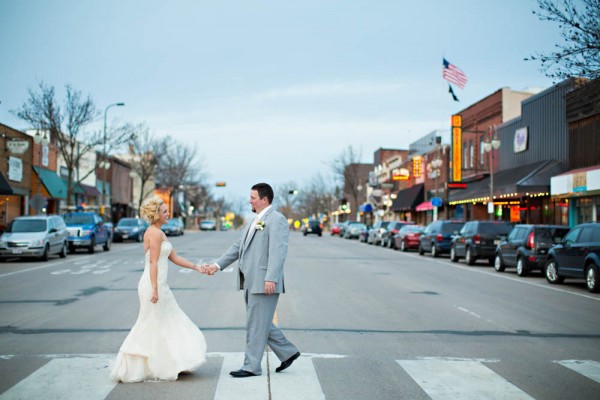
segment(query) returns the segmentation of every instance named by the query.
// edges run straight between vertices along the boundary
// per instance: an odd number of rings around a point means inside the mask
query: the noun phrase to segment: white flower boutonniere
[[[260,231],[264,230],[265,226],[265,225],[264,221],[261,220],[256,223],[256,230],[260,230]]]

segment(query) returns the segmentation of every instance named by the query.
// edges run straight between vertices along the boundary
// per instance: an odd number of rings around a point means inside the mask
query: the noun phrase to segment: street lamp
[[[490,219],[493,220],[494,218],[494,200],[493,194],[494,192],[493,187],[494,183],[493,178],[493,168],[494,150],[498,150],[501,145],[501,141],[497,137],[497,132],[495,126],[491,129],[493,129],[493,137],[491,140],[485,141],[483,145],[485,152],[490,152],[490,201],[491,205],[492,206],[488,205],[488,213],[490,213]]]
[[[104,111],[104,117],[103,140],[103,160],[104,158],[103,167],[103,174],[102,197],[102,206],[105,207],[106,205],[106,177],[108,166],[106,146],[106,136],[107,116],[107,112],[109,108],[116,106],[123,106],[126,104],[122,102],[114,103],[107,106]]]
[[[46,206],[47,202],[44,196],[40,193],[42,160],[43,154],[43,147],[48,145],[50,142],[48,132],[45,130],[43,134],[38,130],[33,138],[34,144],[40,145],[38,167],[39,168],[37,184],[36,193],[31,199],[31,204],[35,211],[38,215],[42,209],[42,208]]]
[[[440,159],[438,154],[435,159],[434,159],[428,164],[428,168],[430,171],[429,177],[435,179],[435,197],[438,197],[438,179],[441,174],[441,168],[443,163],[442,159]],[[438,217],[438,206],[434,205],[433,221],[437,221]]]

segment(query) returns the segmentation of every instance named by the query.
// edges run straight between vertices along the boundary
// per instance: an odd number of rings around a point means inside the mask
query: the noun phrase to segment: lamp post
[[[493,177],[494,175],[493,168],[494,150],[498,150],[501,145],[501,141],[497,137],[497,132],[495,126],[492,128],[493,132],[493,137],[490,137],[490,140],[484,142],[483,146],[485,151],[490,153],[490,201],[491,205],[492,206],[488,205],[488,213],[490,213],[490,220],[495,219],[494,214],[494,199],[493,195],[494,191],[493,187],[494,183]],[[491,131],[489,136],[492,136]]]
[[[122,102],[114,103],[107,106],[104,111],[104,116],[103,139],[103,174],[102,197],[102,206],[105,207],[106,205],[106,178],[108,166],[106,144],[106,139],[107,117],[107,112],[109,108],[116,106],[123,106],[126,104]],[[106,212],[103,213],[106,214]]]
[[[428,166],[428,170],[430,170],[429,177],[435,179],[435,197],[438,197],[438,179],[441,174],[441,169],[443,162],[439,157],[439,154],[437,154],[435,159],[432,160]],[[438,206],[434,204],[433,215],[433,221],[438,221]]]
[[[31,200],[31,204],[37,214],[39,214],[43,209],[46,206],[47,202],[43,195],[40,192],[41,178],[41,174],[43,151],[43,147],[48,145],[50,142],[47,130],[43,134],[38,130],[33,138],[34,144],[40,145],[38,167],[39,168],[37,185],[36,189],[36,193]]]

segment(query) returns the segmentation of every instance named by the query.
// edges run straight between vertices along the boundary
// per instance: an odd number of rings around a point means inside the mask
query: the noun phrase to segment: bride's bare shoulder
[[[144,241],[153,242],[157,242],[162,241],[163,236],[163,232],[161,230],[151,226],[146,231],[144,235]]]

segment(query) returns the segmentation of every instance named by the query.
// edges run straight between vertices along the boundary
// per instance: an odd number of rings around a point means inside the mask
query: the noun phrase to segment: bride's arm
[[[201,272],[200,271],[200,266],[197,265],[182,257],[178,255],[177,254],[174,248],[173,249],[168,257],[170,261],[179,266],[185,268],[187,268]]]
[[[145,240],[148,236],[149,243],[149,247],[150,255],[149,259],[150,265],[150,277],[151,283],[153,290],[153,295],[151,300],[155,304],[158,300],[158,283],[157,279],[158,273],[158,265],[157,265],[160,253],[162,238],[162,232],[155,232],[155,229],[149,229],[145,236]]]

